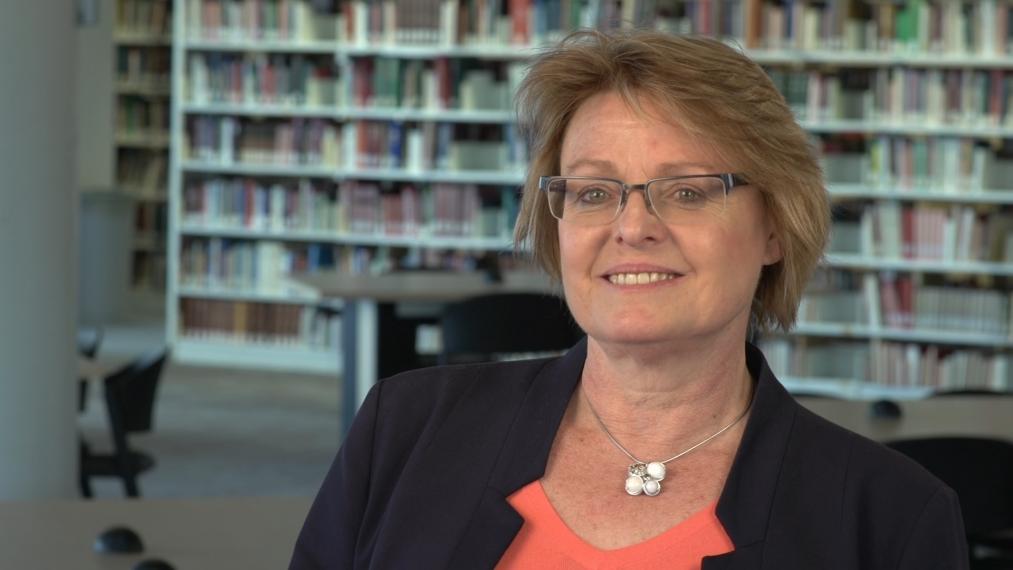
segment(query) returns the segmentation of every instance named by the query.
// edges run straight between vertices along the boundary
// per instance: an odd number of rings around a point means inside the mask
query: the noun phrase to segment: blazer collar
[[[550,361],[536,374],[503,441],[503,445],[478,506],[454,552],[450,568],[493,568],[511,543],[523,524],[523,519],[507,501],[507,497],[525,485],[543,476],[551,447],[568,404],[582,374],[586,353],[586,337],[560,358]]]
[[[792,398],[772,373],[761,351],[751,344],[746,344],[747,366],[756,381],[752,407],[743,436],[717,505],[716,514],[735,547],[734,552],[704,559],[703,570],[759,567],[759,559],[783,461],[799,405]]]
[[[543,476],[554,437],[583,370],[587,347],[585,338],[559,359],[550,362],[537,374],[521,404],[506,436],[482,498],[454,555],[454,567],[494,567],[522,525],[523,520],[505,499],[525,485]],[[746,345],[747,367],[757,380],[752,408],[743,437],[717,505],[717,515],[736,549],[732,552],[705,560],[703,568],[709,570],[755,567],[761,552],[782,461],[798,406],[772,374],[761,352],[754,346]]]

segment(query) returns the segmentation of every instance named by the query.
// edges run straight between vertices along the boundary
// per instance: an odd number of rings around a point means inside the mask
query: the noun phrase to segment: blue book
[[[388,137],[388,151],[390,167],[395,168],[399,168],[403,166],[403,146],[402,142],[403,132],[403,126],[401,122],[394,121],[389,124]]]

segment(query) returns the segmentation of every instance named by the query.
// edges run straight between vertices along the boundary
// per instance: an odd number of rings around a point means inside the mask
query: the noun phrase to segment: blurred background
[[[154,0],[0,0],[0,526],[21,516],[14,502],[153,500],[289,497],[290,532],[270,535],[286,550],[360,400],[375,379],[408,368],[459,359],[455,350],[489,358],[557,352],[573,339],[565,311],[519,295],[554,293],[550,285],[532,276],[510,241],[528,150],[516,127],[511,97],[537,49],[580,27],[642,27],[715,36],[741,47],[768,71],[820,153],[834,207],[832,244],[805,297],[795,331],[755,338],[783,383],[817,412],[879,441],[960,437],[1000,442],[986,456],[1009,456],[1013,338],[1013,152],[1011,6],[1006,0]],[[984,497],[992,520],[970,524],[976,534],[1013,526],[1013,492],[1001,482]],[[509,334],[468,345],[489,322],[506,323],[513,314],[528,320],[500,327],[506,331],[546,329],[544,336],[525,345]],[[457,302],[492,293],[514,297],[454,311]],[[997,480],[1013,481],[1010,463],[981,467]],[[965,466],[977,463],[949,448],[933,453]],[[987,477],[969,467],[954,476],[983,486]]]

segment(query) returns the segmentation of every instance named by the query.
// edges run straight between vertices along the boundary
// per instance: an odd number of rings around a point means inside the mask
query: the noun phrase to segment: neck
[[[679,449],[693,444],[735,420],[748,406],[752,392],[752,381],[745,363],[744,341],[722,344],[714,343],[685,350],[671,349],[645,351],[606,345],[589,338],[587,356],[581,384],[582,397],[576,404],[576,422],[599,429],[588,405],[588,401],[612,434],[638,457],[658,457],[671,454]]]

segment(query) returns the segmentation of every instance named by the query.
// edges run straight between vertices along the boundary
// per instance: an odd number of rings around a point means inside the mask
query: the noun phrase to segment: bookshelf
[[[170,90],[171,81],[170,70],[172,0],[116,0],[114,42],[116,74],[115,89],[115,132],[114,136],[116,184],[134,200],[133,222],[135,238],[131,246],[131,286],[136,291],[162,294],[165,288],[167,207],[168,201],[168,168],[170,140],[169,120],[171,111]]]
[[[516,133],[510,98],[528,58],[572,28],[641,24],[676,33],[703,33],[734,42],[764,66],[821,152],[835,213],[833,243],[807,294],[797,330],[761,339],[775,369],[792,388],[855,398],[914,398],[940,388],[1013,389],[1009,360],[1013,355],[1013,112],[1012,0],[873,1],[664,0],[638,1],[495,0],[335,1],[323,12],[303,0],[184,0],[174,12],[168,336],[202,361],[249,365],[268,349],[274,366],[337,372],[340,362],[306,357],[337,345],[337,317],[320,315],[313,295],[286,279],[289,272],[334,268],[361,273],[399,267],[468,268],[482,255],[508,251],[517,195],[528,156]]]

